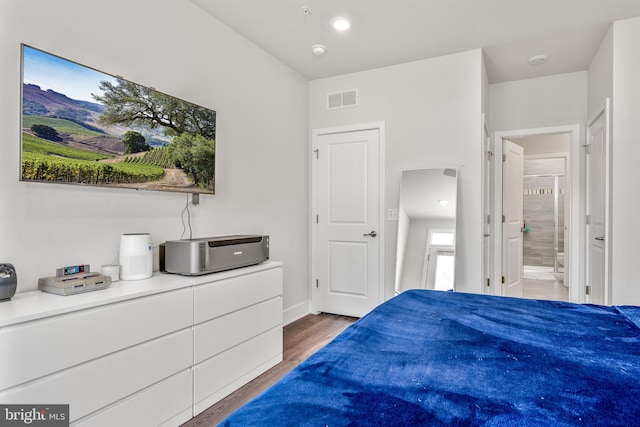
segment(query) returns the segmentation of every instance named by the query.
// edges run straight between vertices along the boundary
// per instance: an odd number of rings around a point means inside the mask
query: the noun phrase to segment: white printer
[[[181,275],[200,275],[253,265],[269,260],[269,236],[263,235],[233,235],[227,236],[167,241],[160,246],[160,270]]]

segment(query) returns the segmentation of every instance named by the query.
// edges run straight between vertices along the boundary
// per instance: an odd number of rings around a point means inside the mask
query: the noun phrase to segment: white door
[[[605,304],[609,303],[606,290],[606,253],[607,193],[607,171],[606,167],[607,157],[608,128],[607,123],[608,107],[589,124],[587,132],[586,168],[587,194],[586,206],[587,216],[587,243],[586,272],[588,291],[590,298],[589,302],[596,304]]]
[[[523,292],[522,285],[523,261],[523,175],[524,157],[523,148],[505,139],[503,150],[503,213],[504,217],[503,228],[503,274],[504,280],[502,296],[522,297]]]
[[[380,289],[380,235],[381,231],[380,211],[380,129],[365,130],[317,135],[317,164],[316,169],[317,213],[316,262],[318,311],[359,317],[364,315],[381,302]]]

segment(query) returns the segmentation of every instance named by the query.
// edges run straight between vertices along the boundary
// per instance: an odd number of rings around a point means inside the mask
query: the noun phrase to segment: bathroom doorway
[[[524,148],[523,191],[523,283],[523,297],[527,298],[569,301],[569,291],[567,277],[568,270],[566,253],[569,245],[567,234],[569,219],[569,192],[567,186],[567,176],[571,138],[569,133],[529,136],[510,139],[516,144]]]

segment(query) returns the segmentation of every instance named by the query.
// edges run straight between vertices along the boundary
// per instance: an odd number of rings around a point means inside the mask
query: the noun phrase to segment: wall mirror
[[[402,172],[400,193],[395,288],[396,294],[410,289],[454,290],[457,177],[457,168],[435,168],[433,169],[407,170]]]

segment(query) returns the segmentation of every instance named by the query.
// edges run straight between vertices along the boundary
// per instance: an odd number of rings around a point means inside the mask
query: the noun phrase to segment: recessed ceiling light
[[[447,200],[438,200],[438,202],[441,206],[445,206],[449,204],[449,201]]]
[[[344,31],[350,28],[351,25],[348,19],[343,17],[337,17],[332,20],[332,24],[334,28],[335,29],[339,31]]]
[[[528,59],[528,63],[532,65],[539,65],[545,63],[547,59],[547,55],[535,55],[537,56],[533,56]]]

